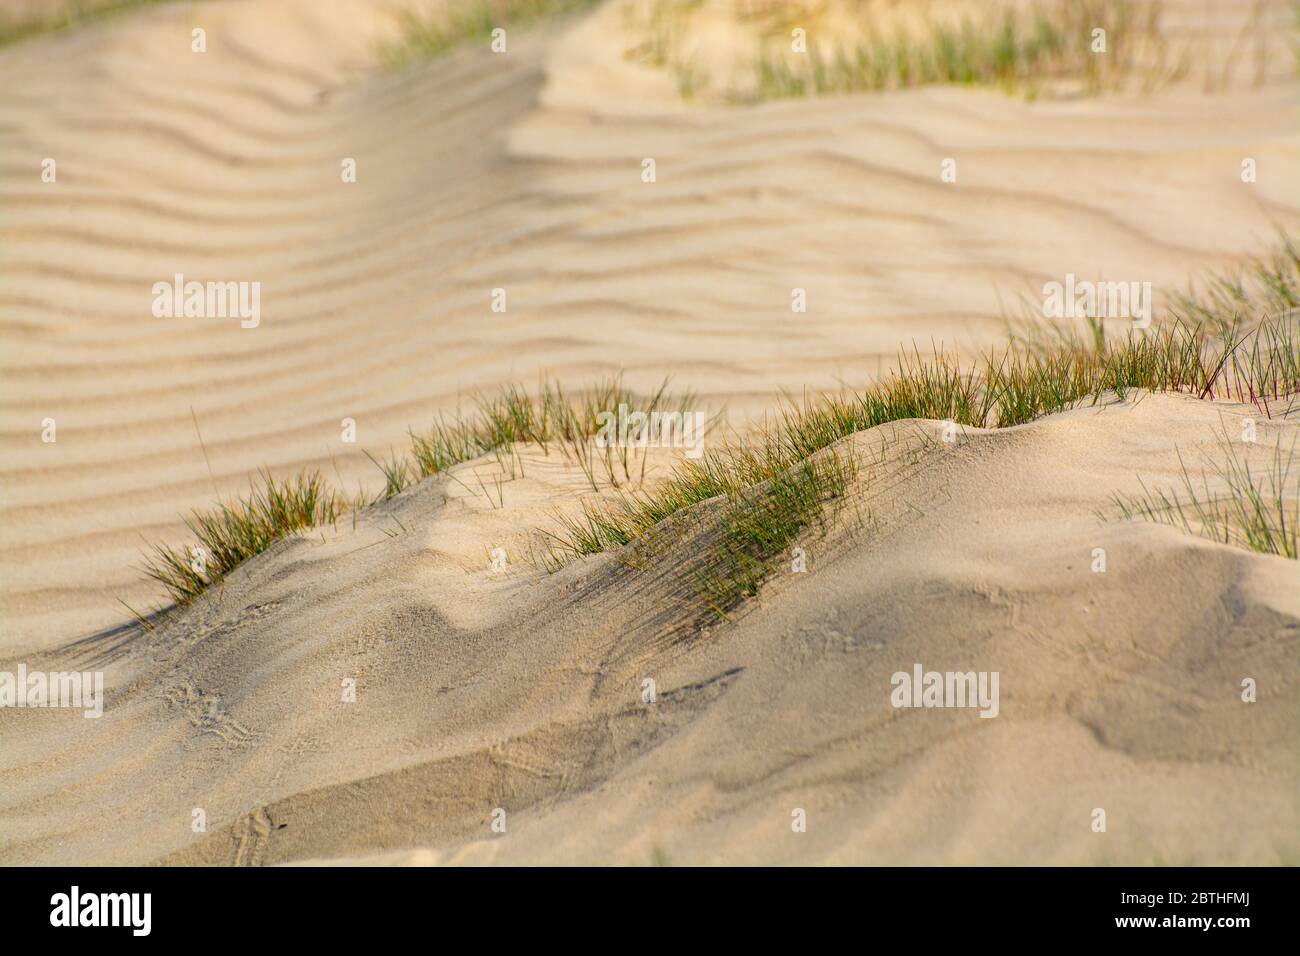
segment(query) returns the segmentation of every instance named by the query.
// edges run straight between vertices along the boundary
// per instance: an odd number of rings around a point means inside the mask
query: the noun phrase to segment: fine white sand
[[[106,713],[0,710],[0,861],[8,863],[548,862],[1275,863],[1296,858],[1298,574],[1295,563],[1229,548],[1146,523],[1101,522],[1111,493],[1164,482],[1252,409],[1178,396],[1144,396],[936,445],[934,423],[898,423],[849,440],[869,461],[834,532],[809,546],[809,573],[780,575],[729,624],[699,620],[680,554],[633,572],[607,554],[548,576],[528,560],[558,510],[575,508],[586,480],[574,465],[530,447],[499,508],[470,491],[498,462],[471,462],[335,528],[278,544],[157,631],[138,633],[120,600],[147,613],[165,600],[138,567],[145,543],[186,541],[180,514],[246,488],[250,473],[317,467],[351,489],[380,477],[361,449],[381,457],[474,391],[550,373],[574,387],[622,369],[630,386],[652,391],[666,375],[738,424],[772,405],[777,392],[865,384],[914,339],[976,349],[1003,340],[1003,309],[1067,273],[1181,289],[1190,275],[1260,252],[1299,220],[1300,116],[1294,80],[1206,92],[1197,79],[1154,95],[1026,100],[994,90],[943,88],[737,106],[681,102],[665,73],[626,58],[626,22],[615,7],[512,34],[507,56],[472,47],[395,76],[376,66],[375,44],[394,30],[393,3],[239,0],[163,6],[0,50],[0,415],[0,667],[103,669]],[[1001,672],[1001,714],[893,709],[889,675],[913,667]],[[153,318],[151,286],[175,275],[262,283],[261,323]],[[1260,421],[1261,441],[1291,443],[1295,419]],[[358,444],[340,442],[341,419],[356,419]],[[42,158],[57,159],[58,183],[41,183]],[[807,289],[808,313],[790,313],[794,287]],[[488,568],[494,546],[511,556],[505,574]],[[1259,681],[1259,703],[1239,699],[1245,677]],[[193,27],[207,30],[208,52],[189,51]],[[957,158],[958,182],[939,181],[945,157]],[[662,477],[674,456],[658,452],[647,474]],[[1242,158],[1257,160],[1258,182],[1241,182]],[[508,289],[508,312],[489,309],[496,287]],[[640,181],[644,157],[656,159],[657,183]],[[42,419],[57,421],[57,443],[41,442]],[[340,161],[351,157],[359,181],[340,182]],[[1107,550],[1107,573],[1091,571],[1093,548]],[[506,810],[507,834],[491,831],[493,809]],[[1106,809],[1108,832],[1092,832],[1093,809]]]

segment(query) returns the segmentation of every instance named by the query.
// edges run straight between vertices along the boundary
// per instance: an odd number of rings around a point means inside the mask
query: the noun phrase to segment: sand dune
[[[363,517],[356,531],[284,542],[235,573],[217,594],[151,634],[108,634],[74,647],[77,666],[103,668],[110,691],[103,719],[85,721],[79,713],[0,711],[6,749],[5,842],[10,862],[261,864],[382,855],[382,861],[638,863],[800,862],[1009,863],[1276,863],[1294,853],[1295,658],[1300,640],[1300,589],[1294,563],[1200,541],[1168,528],[1097,521],[1111,491],[1136,486],[1135,462],[1150,480],[1173,480],[1179,461],[1252,409],[1149,394],[1003,431],[969,431],[951,446],[935,439],[936,423],[902,422],[851,438],[866,463],[835,531],[810,546],[809,571],[780,576],[736,622],[701,627],[685,565],[696,550],[689,540],[662,561],[633,572],[611,556],[546,576],[523,563],[527,527],[582,474],[534,451],[498,510],[450,477],[431,479]],[[945,671],[996,665],[1002,686],[998,719],[984,721],[974,709],[920,712],[892,707],[890,676],[918,664]],[[491,545],[517,556],[505,574],[484,573],[482,554]],[[1260,681],[1261,702],[1247,708],[1238,697],[1243,676]],[[1265,440],[1295,435],[1295,420],[1267,424]],[[205,810],[212,833],[191,833],[192,809]],[[1108,811],[1108,833],[1091,832],[1095,807]],[[807,833],[790,831],[794,810],[807,812]],[[506,836],[490,829],[495,809],[505,809]],[[1108,553],[1106,573],[1091,570],[1096,547]],[[657,701],[643,703],[644,679],[656,681]],[[340,686],[355,679],[357,701],[343,702]]]
[[[578,385],[622,369],[630,386],[651,391],[666,376],[741,427],[779,392],[862,384],[889,366],[900,344],[942,340],[971,351],[1004,339],[1006,307],[1068,273],[1183,288],[1189,276],[1259,252],[1299,221],[1300,119],[1293,80],[1207,92],[1194,81],[1148,96],[1040,99],[949,87],[746,105],[681,102],[669,76],[631,58],[619,4],[512,34],[509,56],[471,47],[395,75],[375,61],[401,3],[237,0],[161,6],[0,49],[0,331],[4,337],[0,485],[0,662],[103,668],[109,690],[105,717],[0,710],[0,855],[6,863],[556,862],[1275,863],[1295,855],[1295,667],[1300,610],[1295,566],[1149,525],[1098,521],[1111,492],[1175,476],[1178,460],[1245,407],[1155,395],[936,446],[916,440],[935,423],[906,423],[852,441],[888,452],[852,495],[882,522],[871,536],[845,522],[814,550],[809,574],[781,576],[734,624],[702,624],[675,561],[633,572],[604,555],[548,576],[525,559],[557,508],[573,507],[585,479],[571,464],[531,448],[500,509],[441,477],[321,534],[282,542],[155,632],[140,633],[121,601],[146,612],[166,602],[138,567],[145,543],[185,540],[180,514],[243,488],[254,470],[317,467],[351,487],[383,483],[371,461],[477,389],[549,374]],[[1002,668],[1001,718],[959,711],[922,721],[889,705],[889,675],[912,666],[968,667],[973,649]],[[153,318],[151,286],[179,273],[201,281],[260,281],[261,323]],[[1191,2],[1171,5],[1190,35],[1218,35]],[[1257,706],[1238,705],[1245,676],[1268,679]],[[1296,421],[1280,417],[1260,427],[1289,442]],[[490,547],[511,553],[508,573],[488,570]],[[1097,806],[1111,814],[1108,836],[1088,828]],[[489,828],[496,807],[508,812],[509,840]],[[1111,555],[1106,575],[1089,572],[1094,547]],[[1258,183],[1241,183],[1242,157],[1258,160]],[[790,313],[794,287],[808,290],[808,314]],[[358,444],[340,441],[341,419],[356,419]],[[808,833],[791,833],[792,809],[807,810]],[[207,53],[190,52],[193,27],[207,30]],[[490,311],[492,289],[508,290],[508,312]],[[958,159],[957,183],[938,178],[945,157]],[[205,809],[210,833],[191,831],[193,808]],[[41,182],[43,158],[57,159],[57,183]],[[640,181],[643,158],[656,159],[657,182]],[[345,158],[357,160],[357,183],[339,180]],[[40,441],[44,418],[57,421],[57,443]],[[656,704],[640,701],[645,677],[660,688]]]

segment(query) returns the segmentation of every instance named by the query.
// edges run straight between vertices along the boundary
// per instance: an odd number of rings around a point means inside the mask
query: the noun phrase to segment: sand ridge
[[[448,496],[451,478],[430,478],[337,534],[284,541],[235,572],[219,591],[154,632],[106,635],[72,649],[83,666],[104,667],[110,691],[102,720],[11,710],[0,714],[6,749],[3,824],[9,862],[264,864],[381,856],[383,861],[632,863],[817,862],[1277,863],[1294,851],[1294,658],[1300,638],[1300,574],[1291,562],[1205,542],[1169,528],[1101,519],[1113,491],[1136,488],[1135,460],[1148,481],[1175,480],[1183,456],[1214,448],[1219,429],[1253,410],[1179,396],[1142,395],[1000,431],[967,430],[952,446],[935,438],[942,423],[897,422],[848,439],[866,464],[833,532],[809,542],[809,571],[781,575],[731,623],[704,623],[685,567],[699,551],[688,539],[657,560],[629,569],[615,553],[550,573],[514,561],[506,574],[464,566],[479,516],[496,512],[497,537],[554,496],[541,472],[507,489],[504,510]],[[965,710],[915,712],[892,707],[890,677],[899,670],[981,668],[993,660],[1002,678],[998,719]],[[1266,442],[1295,436],[1292,418],[1264,424]],[[1260,703],[1240,704],[1240,680],[1257,674]],[[1109,812],[1109,834],[1092,833],[1088,815],[1099,805]],[[193,807],[206,812],[210,833],[190,832]],[[505,810],[508,839],[490,829],[496,809]],[[810,819],[806,834],[789,831],[795,809]],[[1108,551],[1106,573],[1090,569],[1096,547]],[[356,703],[343,702],[340,684],[356,681]],[[659,689],[654,704],[641,697],[647,676]]]

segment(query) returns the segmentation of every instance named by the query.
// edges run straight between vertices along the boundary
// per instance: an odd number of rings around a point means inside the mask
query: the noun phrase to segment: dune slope
[[[729,622],[703,619],[686,567],[704,542],[690,534],[655,561],[629,568],[615,552],[547,574],[528,564],[529,527],[543,526],[558,494],[583,480],[576,468],[532,449],[498,507],[451,476],[429,479],[350,525],[282,543],[234,572],[221,589],[152,632],[109,632],[50,658],[106,670],[105,716],[95,721],[67,711],[0,711],[0,838],[6,862],[265,864],[348,859],[381,862],[1281,863],[1296,854],[1296,655],[1300,648],[1300,572],[1294,562],[1233,549],[1150,524],[1103,520],[1113,491],[1175,482],[1183,458],[1205,450],[1252,409],[1178,396],[1140,395],[1002,431],[967,431],[953,444],[938,439],[939,422],[899,422],[845,440],[864,464],[832,528],[807,540],[808,571],[780,574]],[[891,674],[924,670],[998,671],[1001,691],[996,718],[968,709],[898,709],[891,702]],[[1295,418],[1260,422],[1260,447],[1296,437]],[[1242,702],[1242,679],[1257,680],[1258,702]],[[510,555],[504,572],[490,569],[492,547]],[[195,808],[205,812],[207,833],[192,832]],[[1107,832],[1093,832],[1094,810],[1106,811]],[[1106,550],[1106,571],[1094,572],[1095,548]],[[791,830],[795,811],[806,814],[806,833]],[[655,681],[656,700],[644,702],[645,679]],[[461,465],[461,478],[496,463]]]

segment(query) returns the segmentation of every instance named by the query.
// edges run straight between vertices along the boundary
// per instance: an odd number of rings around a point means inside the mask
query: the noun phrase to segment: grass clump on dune
[[[994,86],[1035,96],[1046,84],[1065,83],[1091,94],[1121,86],[1138,76],[1147,90],[1185,75],[1189,67],[1186,57],[1171,65],[1169,47],[1160,29],[1161,7],[1156,0],[1046,0],[1029,8],[1016,3],[973,4],[960,16],[934,16],[923,10],[912,17],[896,8],[831,2],[819,8],[773,6],[739,15],[736,29],[756,31],[757,54],[733,69],[725,95],[731,101],[750,102],[781,98],[872,92],[938,84]],[[694,62],[707,51],[691,49],[692,23],[702,8],[701,0],[655,0],[640,26],[645,39],[630,53],[653,65],[666,66],[678,74],[679,86],[693,94],[703,86]],[[1093,51],[1095,29],[1105,30],[1105,52]],[[802,48],[794,48],[793,30],[802,30]]]
[[[473,413],[442,418],[424,433],[412,432],[409,456],[391,451],[385,460],[369,456],[385,477],[385,486],[375,499],[346,499],[313,470],[281,483],[265,472],[250,487],[249,495],[192,514],[184,521],[195,541],[185,548],[155,545],[145,559],[145,574],[162,584],[177,603],[188,603],[247,559],[261,553],[276,541],[318,525],[333,524],[343,515],[397,495],[413,483],[467,461],[494,454],[512,477],[524,466],[512,449],[519,444],[535,444],[548,453],[552,447],[579,464],[594,491],[602,480],[616,488],[634,481],[635,466],[626,447],[597,448],[591,440],[600,428],[599,415],[627,406],[647,414],[687,409],[695,400],[691,392],[669,397],[666,382],[651,396],[640,398],[615,376],[571,398],[558,384],[543,380],[535,394],[511,385],[494,395],[475,396]]]
[[[765,57],[759,60],[761,93],[766,97],[851,92],[938,84],[989,85],[1035,94],[1045,81],[1080,81],[1087,92],[1094,94],[1121,81],[1134,70],[1134,52],[1139,45],[1155,46],[1164,58],[1159,29],[1160,7],[1154,2],[1059,0],[1028,11],[1013,6],[953,24],[932,23],[918,36],[905,31],[887,37],[871,36],[852,50],[823,55],[811,46],[806,63]],[[1106,30],[1106,53],[1094,53],[1091,46],[1093,29]],[[1177,74],[1182,68],[1176,67],[1168,77],[1158,72],[1147,77],[1148,87]]]
[[[935,84],[996,85],[1013,88],[1043,74],[1061,75],[1085,71],[1087,48],[1065,25],[1039,11],[1029,16],[1008,8],[999,19],[976,21],[966,20],[957,25],[931,24],[927,36],[902,32],[889,36],[872,36],[850,48],[824,50],[820,44],[811,44],[805,56],[796,56],[773,44],[765,45],[755,64],[757,81],[754,98],[766,99],[874,91]]]
[[[706,607],[720,617],[745,598],[755,596],[764,580],[773,572],[775,562],[811,528],[824,523],[827,504],[842,499],[858,469],[853,456],[830,448],[774,475],[770,480],[729,495],[715,526],[713,548],[708,560],[696,574],[699,591]]]
[[[843,496],[858,467],[852,456],[826,447],[836,440],[826,433],[823,440],[813,437],[814,424],[802,429],[787,426],[800,418],[797,410],[789,408],[785,422],[765,429],[761,434],[705,454],[699,461],[684,460],[670,478],[649,493],[626,492],[615,502],[590,502],[577,518],[560,516],[558,530],[549,533],[553,546],[545,564],[554,571],[575,557],[619,547],[646,536],[675,516],[687,514],[696,506],[717,498],[722,506],[707,516],[711,533],[709,557],[694,572],[706,605],[721,615],[745,597],[756,593],[776,557],[792,546],[805,531],[824,522],[826,504]]]
[[[579,518],[564,519],[554,537],[553,564],[629,544],[693,506],[717,499],[706,518],[714,532],[701,588],[709,607],[721,615],[753,592],[801,531],[823,521],[826,503],[839,499],[856,471],[856,461],[832,445],[857,432],[904,419],[942,420],[978,428],[1009,427],[1082,404],[1140,389],[1250,402],[1269,415],[1270,404],[1300,391],[1300,330],[1289,320],[1267,319],[1250,332],[1213,332],[1204,325],[1174,322],[1113,340],[1061,337],[1054,346],[1028,351],[1012,345],[969,363],[948,352],[904,354],[889,378],[856,394],[821,396],[784,409],[753,438],[710,451],[699,462],[684,461],[667,481],[647,492],[625,493],[615,500],[589,503]]]
[[[1187,465],[1182,462],[1182,489],[1167,488],[1151,490],[1142,482],[1142,494],[1116,494],[1113,499],[1123,519],[1139,519],[1176,527],[1190,534],[1264,554],[1300,559],[1300,472],[1293,472],[1296,448],[1295,441],[1285,453],[1280,440],[1264,468],[1253,470],[1246,453],[1232,441],[1225,428],[1220,444],[1221,454],[1218,460],[1206,456],[1198,485]],[[1224,490],[1217,492],[1211,489],[1211,473]]]
[[[476,395],[475,410],[471,415],[443,416],[424,432],[410,431],[411,457],[379,463],[388,481],[384,497],[390,497],[412,483],[466,461],[494,453],[512,476],[523,464],[508,454],[515,445],[530,444],[539,446],[547,454],[553,445],[568,459],[578,462],[594,491],[602,477],[615,487],[633,480],[629,449],[610,446],[598,450],[590,440],[600,430],[600,416],[626,406],[649,415],[673,410],[684,412],[695,401],[691,392],[669,397],[665,381],[654,394],[641,398],[624,386],[618,375],[570,397],[557,382],[543,381],[534,395],[519,386],[507,386],[494,396]]]
[[[52,10],[21,18],[0,13],[0,48],[37,36],[61,31],[79,26],[102,21],[138,8],[158,5],[172,0],[74,0],[63,6],[57,6]]]
[[[177,603],[187,603],[247,559],[266,550],[276,541],[317,525],[332,524],[347,508],[347,503],[315,472],[306,472],[290,480],[278,481],[269,473],[261,474],[259,483],[251,483],[249,494],[210,510],[193,512],[185,522],[196,542],[183,549],[158,544],[146,560],[146,574],[162,584]]]
[[[1241,268],[1211,275],[1199,282],[1191,283],[1186,293],[1176,296],[1175,303],[1180,312],[1191,319],[1204,322],[1213,327],[1224,327],[1243,320],[1254,314],[1285,315],[1300,306],[1300,251],[1295,240],[1284,233],[1279,237],[1279,244],[1268,256],[1254,259]]]
[[[434,12],[403,11],[399,16],[400,36],[380,48],[381,59],[392,70],[402,70],[417,62],[438,58],[461,44],[476,40],[485,42],[490,39],[494,29],[524,26],[547,18],[590,8],[601,0],[466,0],[446,4],[444,9]]]

